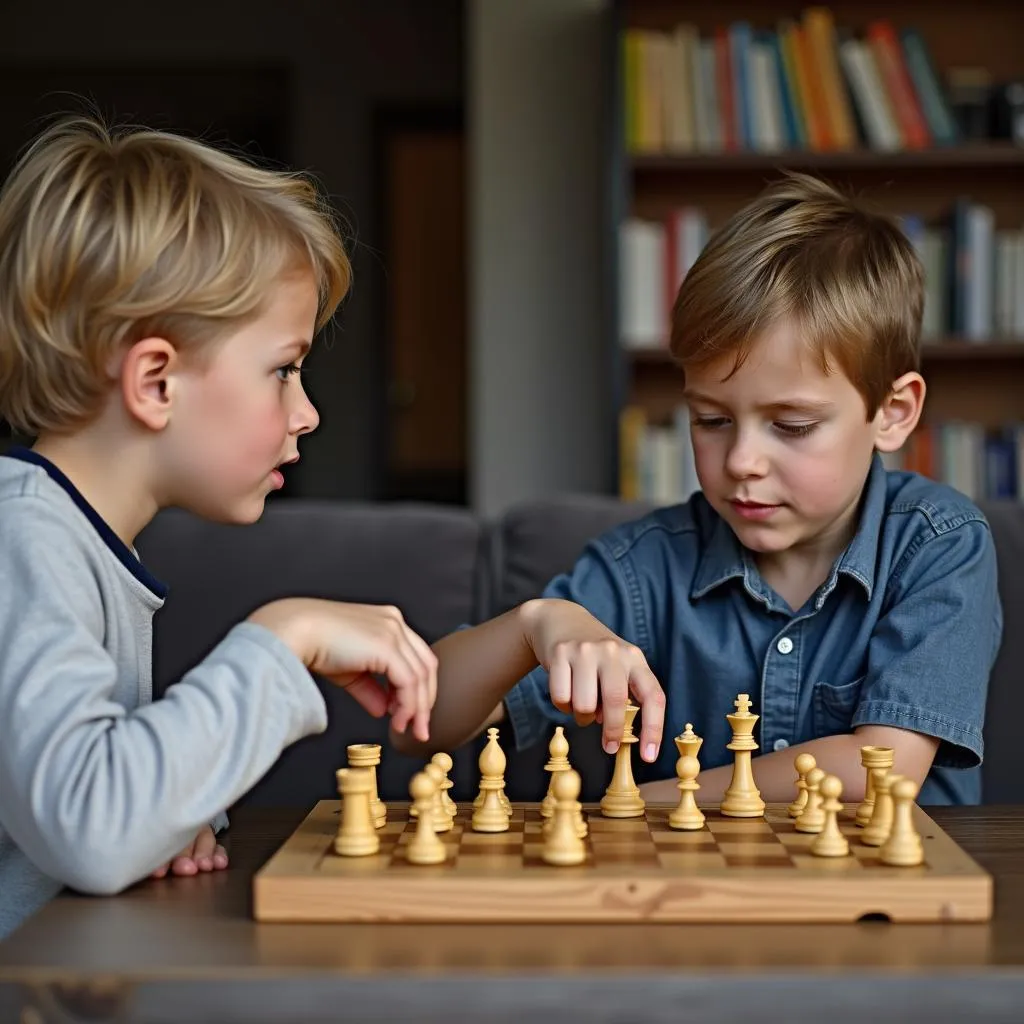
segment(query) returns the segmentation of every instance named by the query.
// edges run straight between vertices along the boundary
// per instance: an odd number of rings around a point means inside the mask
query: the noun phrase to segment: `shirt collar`
[[[886,471],[879,455],[875,452],[863,491],[857,531],[842,555],[837,559],[825,584],[820,588],[818,600],[819,605],[834,587],[839,574],[847,575],[858,582],[864,589],[868,598],[872,596],[879,535],[886,508]],[[714,526],[693,578],[690,594],[691,599],[698,599],[732,578],[746,578],[749,562],[733,531],[720,516],[715,515]]]
[[[143,566],[135,551],[123,542],[63,472],[49,460],[32,449],[16,446],[6,452],[6,456],[38,467],[44,470],[52,480],[62,488],[90,523],[113,554],[135,578],[160,599],[164,599],[169,591],[167,585],[158,579]]]
[[[856,533],[839,559],[822,590],[822,599],[833,589],[838,574],[847,575],[861,584],[869,600],[872,596],[876,569],[879,539],[887,505],[887,472],[877,451],[873,457],[866,483],[862,493],[861,505]]]

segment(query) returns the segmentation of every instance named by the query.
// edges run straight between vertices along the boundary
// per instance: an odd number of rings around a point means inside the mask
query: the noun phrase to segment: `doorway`
[[[382,112],[376,124],[377,186],[382,245],[379,257],[383,270],[379,315],[383,326],[381,496],[387,500],[423,501],[462,505],[467,503],[467,453],[466,204],[465,144],[461,112],[451,108]]]

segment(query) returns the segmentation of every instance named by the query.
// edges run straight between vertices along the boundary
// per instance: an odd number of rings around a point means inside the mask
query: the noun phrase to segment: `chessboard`
[[[716,808],[704,808],[706,823],[699,831],[677,831],[667,824],[671,806],[649,805],[640,818],[604,818],[597,805],[584,805],[588,828],[585,862],[569,868],[544,863],[539,804],[513,804],[509,830],[501,833],[474,832],[470,826],[471,807],[461,805],[451,830],[439,835],[448,855],[443,863],[427,866],[410,864],[403,854],[417,826],[404,804],[389,804],[387,821],[379,830],[380,852],[366,857],[341,857],[332,847],[339,823],[340,801],[321,801],[254,879],[254,916],[260,921],[297,922],[776,922],[832,922],[882,918],[896,922],[983,921],[992,917],[992,878],[917,805],[912,818],[924,846],[924,863],[913,867],[893,867],[880,863],[878,848],[861,844],[852,807],[840,815],[840,831],[850,839],[849,855],[831,858],[814,856],[808,851],[814,835],[797,832],[784,804],[769,804],[761,818],[724,817]]]

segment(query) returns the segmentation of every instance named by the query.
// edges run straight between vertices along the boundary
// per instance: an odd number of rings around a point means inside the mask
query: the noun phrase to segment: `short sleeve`
[[[973,518],[945,532],[932,535],[909,554],[893,574],[887,612],[878,621],[869,645],[868,670],[851,726],[870,724],[892,726],[932,736],[940,740],[934,764],[941,767],[970,768],[980,764],[983,756],[983,730],[989,678],[1002,636],[1002,616],[997,587],[996,553],[989,528],[983,520]]]
[[[611,630],[627,642],[637,644],[636,618],[621,564],[613,558],[601,541],[593,541],[586,549],[570,572],[555,577],[545,588],[542,597],[568,600],[579,604]],[[572,717],[558,710],[551,704],[547,670],[538,666],[511,689],[505,699],[506,712],[514,734],[516,748],[521,750],[531,746],[545,737],[551,724],[571,725]]]

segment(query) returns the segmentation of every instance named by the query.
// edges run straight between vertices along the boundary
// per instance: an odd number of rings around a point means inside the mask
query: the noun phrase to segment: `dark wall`
[[[461,103],[463,91],[463,20],[460,0],[245,0],[185,0],[155,9],[134,0],[105,0],[98,4],[53,0],[42,4],[4,4],[0,59],[5,87],[2,106],[8,120],[19,95],[16,90],[18,69],[28,72],[27,87],[61,69],[80,68],[85,81],[96,72],[141,69],[170,74],[190,67],[231,70],[251,76],[254,68],[274,69],[285,88],[284,156],[296,167],[316,174],[354,233],[355,286],[333,332],[326,333],[309,361],[308,387],[321,412],[321,429],[305,440],[289,493],[298,495],[355,498],[375,497],[377,446],[375,431],[382,350],[375,299],[387,262],[373,217],[372,123],[380,107]],[[282,90],[269,88],[266,99],[255,93],[253,103],[275,103]],[[220,89],[211,82],[210,115],[218,109]],[[276,147],[274,128],[266,127],[267,147]]]

